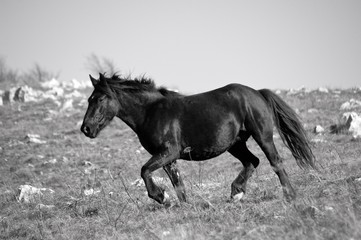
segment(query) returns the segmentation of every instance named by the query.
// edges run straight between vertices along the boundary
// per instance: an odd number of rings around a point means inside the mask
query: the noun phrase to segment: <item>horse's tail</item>
[[[285,145],[289,148],[297,163],[301,168],[308,168],[310,167],[315,168],[314,161],[315,158],[310,147],[306,132],[301,123],[298,116],[293,109],[278,96],[270,90],[266,89],[258,90],[271,108],[274,116],[274,121],[277,128],[280,134],[281,138]]]

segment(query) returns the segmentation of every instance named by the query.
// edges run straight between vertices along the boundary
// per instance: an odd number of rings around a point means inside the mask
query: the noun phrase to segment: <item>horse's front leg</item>
[[[186,193],[184,184],[179,171],[176,165],[176,161],[174,161],[164,166],[163,167],[163,168],[169,177],[174,187],[178,198],[180,202],[186,202]]]
[[[165,193],[164,189],[161,188],[155,184],[151,176],[153,171],[165,166],[166,165],[171,163],[177,159],[178,158],[178,154],[167,153],[165,154],[161,154],[155,155],[142,167],[141,172],[141,176],[145,183],[148,192],[148,196],[156,201],[161,204],[163,204],[168,203],[169,199],[169,196]]]

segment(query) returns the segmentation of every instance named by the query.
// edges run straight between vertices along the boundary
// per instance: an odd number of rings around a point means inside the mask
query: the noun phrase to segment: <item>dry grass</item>
[[[315,143],[313,148],[320,171],[301,171],[280,139],[276,139],[276,144],[283,158],[291,180],[298,193],[298,199],[290,204],[284,201],[278,179],[270,167],[263,154],[253,141],[249,141],[249,147],[261,160],[261,164],[249,182],[247,195],[241,203],[236,204],[229,202],[230,184],[242,168],[240,163],[228,154],[202,163],[180,161],[179,165],[185,181],[189,202],[180,205],[168,179],[162,183],[171,195],[172,206],[166,209],[148,198],[144,186],[137,187],[131,183],[140,177],[140,168],[150,156],[141,148],[135,134],[119,120],[115,120],[94,141],[84,137],[78,129],[77,123],[82,120],[86,106],[80,106],[71,113],[52,116],[52,122],[45,119],[50,116],[49,110],[58,109],[51,101],[44,102],[0,107],[0,239],[273,239],[361,239],[361,163],[359,157],[361,153],[360,141],[352,141],[350,135],[320,135],[324,142]],[[283,98],[299,111],[311,138],[316,137],[311,133],[312,127],[319,123],[325,127],[337,122],[340,105],[351,97],[358,99],[360,92],[344,91],[336,97],[333,93],[326,94],[316,92],[291,96],[282,94]],[[55,193],[40,196],[29,203],[17,202],[18,187],[23,184],[54,189]],[[37,133],[46,144],[29,143],[24,137],[29,133]],[[98,194],[86,196],[83,190],[94,189]],[[155,175],[165,177],[164,171],[158,170]],[[309,108],[316,108],[318,112],[308,113]]]

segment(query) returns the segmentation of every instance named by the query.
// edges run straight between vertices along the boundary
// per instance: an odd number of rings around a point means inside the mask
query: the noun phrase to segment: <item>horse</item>
[[[247,86],[235,83],[210,91],[193,95],[184,95],[162,88],[156,87],[154,81],[146,77],[134,78],[117,75],[109,76],[100,73],[98,80],[89,75],[94,89],[88,100],[88,107],[80,130],[89,138],[95,138],[101,130],[105,128],[114,117],[118,117],[130,127],[137,135],[141,144],[152,156],[141,168],[141,176],[144,181],[149,197],[161,204],[170,204],[169,195],[152,180],[152,172],[163,167],[171,182],[180,202],[187,202],[185,186],[177,166],[177,160],[200,161],[211,159],[227,151],[241,162],[244,167],[231,185],[231,201],[239,202],[246,192],[246,183],[259,164],[259,159],[247,148],[246,143],[251,135],[264,153],[280,181],[285,199],[289,202],[296,198],[296,193],[283,166],[282,161],[278,153],[273,140],[273,126],[275,125],[284,143],[289,149],[295,159],[298,166],[309,169],[315,167],[315,158],[310,147],[306,132],[294,110],[277,95],[270,90],[266,89],[256,90]]]

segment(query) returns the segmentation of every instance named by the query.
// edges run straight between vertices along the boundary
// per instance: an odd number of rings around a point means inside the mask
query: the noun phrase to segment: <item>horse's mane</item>
[[[115,93],[122,91],[135,92],[150,92],[157,91],[166,97],[171,97],[180,96],[182,95],[174,91],[169,90],[163,87],[157,88],[153,80],[150,78],[143,76],[132,78],[131,75],[123,76],[118,74],[114,74],[110,77],[106,77],[104,73],[100,79],[100,82],[96,86],[97,89],[103,92],[108,95],[112,95],[112,92]]]
[[[168,97],[176,97],[183,96],[183,95],[175,91],[170,90],[164,87],[160,87],[159,89],[158,87],[158,90],[163,96]]]

